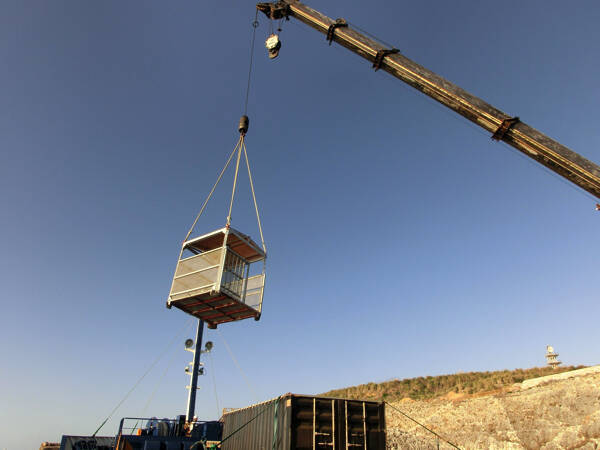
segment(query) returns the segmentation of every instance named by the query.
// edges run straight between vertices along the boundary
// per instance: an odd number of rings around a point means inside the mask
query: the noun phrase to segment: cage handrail
[[[184,258],[180,258],[179,261],[180,262],[188,260],[192,258],[194,258],[204,256],[211,253],[219,251],[222,251],[223,247],[217,247],[217,248],[210,250],[197,254],[192,255]]]
[[[181,275],[175,276],[174,279],[178,279],[184,277],[195,274],[205,271],[210,270],[212,270],[219,267],[221,265],[217,264],[216,265],[208,266],[208,267],[197,270],[191,272],[187,272]]]
[[[198,287],[193,288],[181,291],[180,291],[170,294],[170,297],[173,296],[190,292],[197,290],[203,289],[208,287],[213,286],[216,284],[216,283],[217,282],[205,285]],[[182,300],[186,300],[184,299],[177,299],[175,300],[171,300],[172,302],[176,302]]]
[[[121,418],[118,432],[116,436],[124,435],[122,430],[133,430],[139,428],[137,425],[133,427],[125,427],[125,420],[145,421],[155,421],[156,423],[161,422],[166,422],[176,425],[180,423],[179,419],[159,419],[155,417],[147,418],[149,417],[125,417]],[[194,425],[211,423],[215,421],[206,421],[196,420],[196,421],[189,422]]]

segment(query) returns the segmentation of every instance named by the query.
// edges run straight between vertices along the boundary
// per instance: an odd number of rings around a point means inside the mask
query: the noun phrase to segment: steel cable
[[[266,254],[266,247],[264,239],[262,227],[254,188],[253,180],[250,167],[247,151],[244,140],[242,138],[242,145],[244,152],[246,164],[247,166],[252,195],[258,224],[263,250]]]
[[[249,389],[252,393],[254,397],[256,402],[258,403],[258,396],[255,389],[253,387],[250,382],[234,355],[226,340],[217,328],[217,332],[220,337],[225,345],[226,349],[228,352],[232,360],[240,372]]]
[[[238,153],[236,160],[236,165],[233,183],[231,198],[229,208],[226,225],[229,227],[231,220],[231,216],[234,200],[235,193],[237,184],[237,180],[239,171],[239,165],[241,157],[241,153],[244,140],[244,134],[241,134],[238,143],[239,146]]]
[[[215,367],[211,352],[207,352],[210,360],[210,366],[211,364],[210,371],[212,376],[214,391],[215,398],[217,410],[217,416],[221,416],[221,411],[220,409],[218,396],[217,389],[215,371]]]
[[[410,420],[414,422],[425,429],[426,430],[456,449],[460,450],[460,448],[454,444],[444,438],[435,432],[411,417],[406,414],[386,401],[385,400],[385,404],[386,404],[399,413]]]
[[[247,115],[247,111],[249,95],[251,81],[251,77],[253,64],[253,60],[255,41],[256,33],[256,29],[259,25],[258,19],[258,8],[255,14],[255,18],[252,23],[253,29],[251,46],[250,53],[250,60],[248,74],[247,86],[245,99],[244,110],[244,115]]]
[[[183,242],[187,241],[187,240],[193,231],[208,202],[212,196],[223,175],[228,167],[233,157],[241,142],[242,138],[241,136],[229,157],[224,167],[218,177],[209,194],[201,208],[185,238]],[[182,251],[183,253],[183,246]]]
[[[184,333],[180,332],[176,334],[172,340],[167,346],[163,352],[158,356],[150,366],[135,383],[133,386],[125,395],[113,409],[96,430],[92,435],[94,437],[118,409],[126,400],[130,395],[147,375],[156,365],[168,351],[178,337]],[[187,331],[187,329],[193,320],[191,318],[185,325],[181,331]]]

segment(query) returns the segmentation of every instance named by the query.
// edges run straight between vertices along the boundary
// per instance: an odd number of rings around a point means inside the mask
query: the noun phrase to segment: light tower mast
[[[186,341],[186,350],[194,352],[191,371],[187,366],[186,371],[190,376],[190,383],[187,387],[189,388],[188,399],[186,411],[186,418],[187,422],[192,422],[194,417],[197,387],[198,375],[204,373],[203,368],[201,368],[200,357],[203,352],[201,349],[204,325],[203,321],[199,318],[198,323],[195,345],[192,349],[192,344],[190,340]],[[207,345],[207,351],[211,350]]]
[[[555,352],[553,347],[549,345],[547,345],[546,360],[548,365],[552,367],[555,370],[557,366],[561,364],[561,361],[558,361],[557,358],[559,354]]]

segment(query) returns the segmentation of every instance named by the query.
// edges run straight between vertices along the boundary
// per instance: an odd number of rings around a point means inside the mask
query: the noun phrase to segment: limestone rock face
[[[573,449],[600,449],[600,372],[582,374],[574,378],[549,379],[526,390],[517,385],[512,391],[457,400],[439,399],[430,401],[400,402],[393,405],[462,449]],[[439,443],[436,437],[387,406],[388,449],[436,449]],[[439,448],[453,448],[440,439]]]

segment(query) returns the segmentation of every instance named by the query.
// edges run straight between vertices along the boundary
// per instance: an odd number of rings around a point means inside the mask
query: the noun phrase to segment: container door
[[[335,412],[336,400],[332,399],[301,397],[294,397],[294,401],[292,417],[292,450],[337,450],[339,447],[339,443],[336,439],[336,416]]]
[[[385,415],[383,404],[378,403],[353,400],[340,400],[343,404],[343,411],[344,423],[341,425],[344,429],[344,438],[345,444],[339,448],[350,450],[385,450]]]

